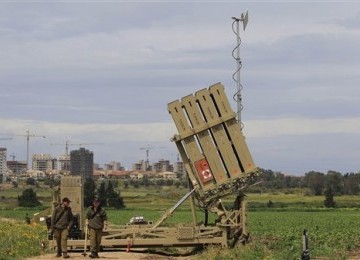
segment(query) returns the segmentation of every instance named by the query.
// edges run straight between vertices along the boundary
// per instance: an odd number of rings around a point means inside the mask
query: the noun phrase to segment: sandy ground
[[[152,253],[148,253],[144,251],[129,252],[123,251],[113,251],[109,252],[99,252],[100,259],[110,259],[133,260],[188,260],[192,260],[196,259],[196,256],[173,256],[156,254]],[[90,252],[89,251],[85,257],[82,252],[69,252],[70,259],[91,259],[89,256]],[[27,258],[27,260],[31,260],[42,259],[42,260],[49,259],[63,259],[55,257],[55,253],[51,254],[47,254],[34,257],[30,258]]]

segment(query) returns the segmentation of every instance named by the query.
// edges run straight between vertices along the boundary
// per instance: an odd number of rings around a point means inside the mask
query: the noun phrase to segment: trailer
[[[188,193],[172,207],[158,220],[154,222],[137,222],[135,218],[132,223],[103,231],[102,248],[139,248],[162,247],[188,247],[210,245],[216,245],[227,247],[248,242],[249,234],[246,227],[246,208],[245,193],[248,187],[255,183],[258,172],[236,118],[236,113],[232,110],[225,93],[224,87],[220,82],[209,87],[198,91],[168,104],[168,110],[179,132],[170,139],[175,143],[185,167],[190,186]],[[76,220],[70,231],[68,243],[69,249],[77,249],[85,246],[83,211],[83,193],[82,178],[75,176],[68,176],[61,179],[60,193],[53,197],[59,201],[60,197],[69,197],[72,202],[72,207]],[[181,204],[189,200],[192,214],[192,223],[173,226],[164,226],[164,221],[172,215]],[[204,221],[199,223],[195,214],[197,207],[205,212]],[[234,198],[232,208],[227,208],[221,200],[226,197]],[[208,214],[215,214],[217,220],[213,223],[208,223]],[[49,235],[49,247],[55,250],[56,244]],[[88,246],[89,241],[85,241]]]

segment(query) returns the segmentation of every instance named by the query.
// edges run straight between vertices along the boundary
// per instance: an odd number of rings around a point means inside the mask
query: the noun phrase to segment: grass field
[[[327,209],[323,207],[324,196],[307,196],[305,191],[295,193],[287,192],[248,194],[247,201],[249,210],[248,215],[248,229],[251,235],[251,243],[243,247],[225,250],[214,247],[209,248],[198,257],[204,259],[299,259],[302,251],[302,234],[304,229],[308,230],[310,253],[312,258],[321,257],[328,259],[348,259],[349,255],[360,250],[360,228],[358,221],[360,217],[359,202],[358,196],[348,196],[334,197],[337,204],[337,209]],[[107,209],[109,221],[112,225],[119,225],[127,223],[132,216],[144,216],[146,220],[156,221],[164,212],[175,204],[187,191],[186,189],[176,189],[172,187],[159,189],[135,189],[120,190],[126,206],[123,210]],[[8,237],[7,241],[0,241],[1,244],[12,243],[11,254],[16,258],[40,253],[41,251],[30,247],[28,251],[15,247],[25,244],[30,236],[38,242],[47,237],[42,226],[32,228],[24,224],[25,213],[31,215],[43,208],[34,209],[20,208],[8,201],[15,201],[21,189],[0,191],[0,217],[4,217],[19,220],[17,223],[10,225],[6,222],[0,220],[0,228],[2,237]],[[179,223],[191,223],[192,219],[188,200],[175,211],[171,218],[165,221],[164,225],[171,225]],[[39,193],[44,201],[50,201],[50,192],[46,193],[46,189],[39,189]],[[197,210],[198,221],[203,220],[203,213]],[[216,216],[210,215],[210,224],[214,221]],[[268,207],[269,200],[273,201],[272,208]],[[232,198],[228,198],[223,202],[230,203]],[[19,245],[16,241],[22,241]],[[6,248],[0,248],[1,252]]]

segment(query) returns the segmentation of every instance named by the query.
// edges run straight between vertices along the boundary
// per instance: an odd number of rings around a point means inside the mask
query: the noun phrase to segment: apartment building
[[[153,164],[153,171],[158,172],[173,172],[174,168],[172,164],[171,165],[169,160],[161,159],[159,161]]]
[[[63,154],[65,155],[60,155],[58,159],[58,168],[59,172],[66,173],[70,173],[70,155]]]
[[[70,152],[70,169],[71,175],[75,175],[84,177],[85,178],[92,178],[93,174],[94,161],[93,160],[93,152],[90,151],[84,148],[80,148],[79,150],[74,150]]]
[[[57,170],[57,159],[53,157],[49,154],[34,154],[32,157],[32,169],[35,170],[45,172],[52,172]]]
[[[27,165],[26,161],[7,161],[7,168],[13,173],[11,174],[19,175],[27,171]]]
[[[105,166],[105,170],[116,171],[124,171],[125,169],[126,168],[122,167],[120,162],[117,162],[113,161],[109,163],[104,165]]]

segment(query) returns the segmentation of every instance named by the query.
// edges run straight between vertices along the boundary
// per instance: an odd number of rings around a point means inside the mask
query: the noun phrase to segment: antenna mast
[[[243,124],[241,120],[241,112],[243,108],[242,103],[241,90],[242,92],[243,86],[241,85],[240,76],[240,71],[242,67],[242,64],[240,56],[240,44],[241,46],[240,32],[239,25],[242,21],[243,25],[244,32],[248,22],[248,11],[244,12],[246,13],[242,13],[240,18],[234,17],[231,18],[235,21],[233,21],[232,26],[233,31],[236,35],[237,39],[237,43],[236,47],[232,50],[232,55],[236,62],[237,67],[236,71],[232,76],[233,80],[236,82],[237,88],[237,92],[233,95],[234,99],[237,103],[237,109],[238,123],[241,131],[243,128]],[[236,30],[235,32],[234,26],[236,23]]]

